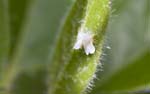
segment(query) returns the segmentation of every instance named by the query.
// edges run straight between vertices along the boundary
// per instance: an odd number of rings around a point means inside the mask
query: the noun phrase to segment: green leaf
[[[40,93],[44,91],[44,93],[46,89],[45,85],[46,86],[45,80],[47,75],[46,76],[46,71],[47,69],[45,68],[48,63],[51,63],[47,60],[48,58],[48,54],[51,53],[54,43],[55,39],[57,36],[58,29],[60,26],[61,20],[71,3],[71,1],[62,0],[58,2],[57,4],[58,0],[53,1],[51,0],[40,0],[26,1],[28,0],[20,1],[16,0],[14,1],[10,0],[9,5],[10,18],[11,38],[11,46],[10,55],[11,59],[10,62],[11,64],[8,71],[5,74],[5,78],[2,83],[4,88],[10,91],[15,94],[27,94],[25,93],[31,94],[35,93],[36,94],[42,94]],[[20,5],[18,5],[18,2],[21,2]],[[26,83],[26,82],[30,82],[31,83]],[[55,8],[55,13],[54,11]]]
[[[107,92],[105,93],[112,92],[127,91],[138,90],[140,86],[140,88],[146,88],[144,87],[150,83],[150,76],[147,74],[149,74],[150,58],[150,52],[148,51],[146,51],[146,52],[142,54],[143,55],[136,57],[138,58],[130,62],[131,63],[127,65],[117,71],[116,73],[109,77],[109,79],[103,80],[106,82],[102,83],[101,84],[99,88],[98,86],[95,90],[95,91],[98,90],[102,90],[99,92]]]
[[[5,19],[7,16],[7,28],[9,29],[8,33],[9,31],[9,52],[7,52],[8,56],[7,54],[7,60],[8,58],[7,63],[8,63],[7,65],[9,66],[5,67],[2,67],[6,69],[5,70],[2,76],[4,78],[2,82],[1,83],[2,86],[6,89],[5,85],[7,85],[4,83],[8,83],[4,81],[8,81],[6,80],[10,78],[6,77],[9,75],[10,70],[9,70],[11,67],[11,58],[12,60],[14,50],[18,50],[13,48],[17,47],[16,46],[18,41],[16,40],[20,40],[17,38],[19,37],[19,33],[21,33],[20,30],[22,26],[23,23],[22,23],[25,18],[24,19],[26,8],[27,8],[26,3],[27,5],[27,0],[23,0],[20,2],[20,0],[9,0],[5,1],[5,11],[7,14],[6,16],[5,14]],[[21,3],[19,5],[16,3]]]
[[[3,79],[5,79],[3,76],[6,70],[5,70],[8,66],[7,67],[8,63],[8,58],[9,48],[10,44],[9,46],[10,40],[9,28],[8,21],[9,21],[8,18],[8,12],[7,8],[8,10],[7,0],[0,0],[0,76],[1,74],[0,78],[0,84]],[[2,85],[1,83],[0,85],[0,88],[3,88],[1,87]]]
[[[19,41],[19,36],[21,32],[21,29],[23,25],[26,18],[25,17],[27,9],[29,6],[29,2],[30,4],[29,0],[15,0],[11,1],[13,0],[8,0],[8,2],[9,8],[8,6],[9,18],[10,16],[9,20],[10,26],[9,24],[10,28],[10,40],[11,42],[9,43],[11,43],[9,55],[10,60],[13,56],[15,50],[18,50],[16,49],[15,49],[17,44]]]
[[[92,80],[95,73],[99,64],[99,58],[102,53],[101,49],[102,47],[103,37],[103,33],[106,27],[107,21],[108,21],[109,9],[109,0],[76,0],[76,1],[73,6],[68,17],[67,17],[61,32],[58,34],[60,34],[57,41],[57,44],[54,50],[54,54],[51,61],[50,68],[50,81],[49,86],[50,84],[49,90],[49,94],[80,94],[84,92],[86,88],[90,87],[91,82],[90,81]],[[89,30],[93,33],[95,34],[94,44],[96,47],[96,52],[92,55],[86,55],[85,53],[82,49],[78,51],[72,49],[75,43],[77,35],[79,29],[83,29],[81,28]]]

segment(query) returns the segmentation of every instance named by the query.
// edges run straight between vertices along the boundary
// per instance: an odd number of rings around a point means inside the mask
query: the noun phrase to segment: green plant
[[[0,0],[0,93],[5,94],[46,94],[80,94],[84,93],[91,94],[130,94],[136,93],[143,94],[149,92],[149,88],[150,78],[149,73],[150,69],[149,67],[150,63],[149,40],[149,28],[150,22],[149,18],[150,12],[149,13],[150,0],[111,0],[111,5],[109,0]],[[86,49],[90,43],[90,49]],[[78,45],[78,41],[83,41],[80,43]],[[84,34],[79,32],[84,31]],[[79,34],[82,36],[78,38]],[[108,28],[106,28],[108,22]],[[105,36],[105,30],[107,31]],[[86,36],[85,40],[83,36]]]
[[[58,12],[65,10],[65,6],[61,5],[62,9],[58,10],[53,4],[58,2],[48,0],[26,1],[28,0],[21,1],[17,0],[13,1],[10,0],[9,3],[1,1],[2,7],[1,15],[7,14],[6,18],[1,17],[5,21],[1,24],[6,23],[7,33],[3,29],[2,31],[6,33],[6,39],[2,39],[8,46],[6,50],[3,54],[8,61],[2,61],[1,64],[4,63],[8,64],[8,66],[0,66],[6,69],[2,70],[1,87],[4,88],[5,92],[10,92],[14,94],[42,94],[42,92],[47,92],[50,94],[77,94],[84,93],[88,87],[92,80],[98,64],[102,46],[103,34],[106,27],[109,15],[110,6],[109,5],[109,0],[76,0],[70,4],[71,9],[69,15],[65,17],[61,27],[59,26],[60,20],[64,14]],[[91,40],[96,50],[93,55],[87,55],[91,53],[85,53],[84,50],[74,50],[73,46],[79,32],[89,32],[88,36],[92,36]],[[57,15],[55,13],[54,16],[58,16],[59,19],[53,19],[53,7],[55,7]],[[85,31],[79,31],[79,29],[83,29]],[[16,6],[17,2],[21,5]],[[64,3],[66,1],[60,1]],[[57,32],[57,28],[61,28],[58,30]],[[93,49],[92,53],[95,51]],[[66,2],[66,4],[70,1]],[[3,7],[7,6],[7,8]],[[83,22],[79,21],[83,20]]]

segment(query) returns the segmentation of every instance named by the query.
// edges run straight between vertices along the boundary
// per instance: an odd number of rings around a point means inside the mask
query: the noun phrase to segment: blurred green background
[[[51,57],[51,53],[53,52],[53,46],[58,35],[60,25],[61,25],[65,15],[67,15],[67,12],[72,4],[73,4],[74,0],[0,0],[0,75],[0,90],[1,94],[9,94],[7,90],[3,89],[3,84],[5,81],[1,80],[8,76],[9,73],[11,76],[19,72],[22,72],[17,78],[12,86],[13,90],[13,94],[46,94],[47,84],[45,78],[47,77],[45,68],[49,62],[47,58]],[[103,54],[100,60],[103,65],[96,74],[97,74],[97,79],[94,80],[94,86],[89,90],[89,94],[117,94],[130,93],[149,94],[150,88],[150,0],[113,0],[111,6],[112,6],[111,13],[108,26],[106,32],[105,40],[103,50]],[[38,69],[40,71],[34,71]]]
[[[112,5],[112,15],[111,15],[105,39],[104,54],[101,58],[101,60],[103,64],[103,68],[102,72],[99,72],[98,75],[99,80],[96,80],[96,87],[95,85],[93,92],[90,94],[97,94],[101,93],[99,91],[108,93],[112,92],[120,94],[124,92],[125,93],[129,92],[134,93],[132,92],[140,90],[139,91],[145,90],[141,93],[139,94],[144,94],[144,91],[148,93],[150,86],[149,88],[150,77],[149,72],[150,74],[150,67],[149,69],[150,63],[150,45],[149,47],[150,41],[150,10],[150,1],[148,0],[113,0]]]

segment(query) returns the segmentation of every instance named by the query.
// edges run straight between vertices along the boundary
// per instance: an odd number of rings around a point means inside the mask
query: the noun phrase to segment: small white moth
[[[95,36],[91,33],[92,32],[87,30],[87,29],[80,28],[80,30],[78,32],[77,39],[74,45],[73,49],[77,50],[83,47],[85,51],[86,55],[93,54],[94,54],[95,50],[95,48],[93,44],[93,36]]]

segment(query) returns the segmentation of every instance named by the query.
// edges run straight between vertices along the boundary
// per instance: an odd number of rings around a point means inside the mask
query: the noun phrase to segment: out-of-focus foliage
[[[98,73],[98,76],[99,80],[96,80],[95,83],[96,85],[92,91],[91,94],[97,94],[102,93],[107,94],[111,92],[118,92],[118,94],[122,92],[129,92],[141,90],[145,90],[149,89],[150,79],[150,67],[149,69],[150,63],[150,45],[149,47],[150,41],[150,28],[149,30],[150,24],[150,1],[148,0],[113,0],[112,5],[112,13],[109,25],[107,32],[106,40],[106,44],[104,48],[104,55],[102,56],[103,70],[103,71]],[[108,49],[107,45],[111,47],[111,49]]]
[[[60,0],[58,4],[58,0],[0,0],[0,92],[4,92],[5,93],[9,92],[15,94],[42,94],[46,92],[47,88],[46,77],[47,77],[46,73],[47,69],[45,68],[49,62],[48,60],[49,54],[51,51],[52,46],[55,40],[54,39],[57,35],[58,27],[60,27],[61,21],[64,15],[68,9],[71,4],[72,1]],[[14,91],[10,92],[10,89]],[[9,55],[8,57],[8,53],[9,51]]]
[[[7,10],[8,7],[6,2],[5,2],[1,0],[0,0],[0,81],[3,79],[3,76],[1,76],[2,75],[4,75],[4,72],[8,62],[8,58],[9,48],[9,32],[8,29],[9,31],[8,20],[8,15],[7,11],[4,10]],[[0,85],[1,87],[1,83]]]

